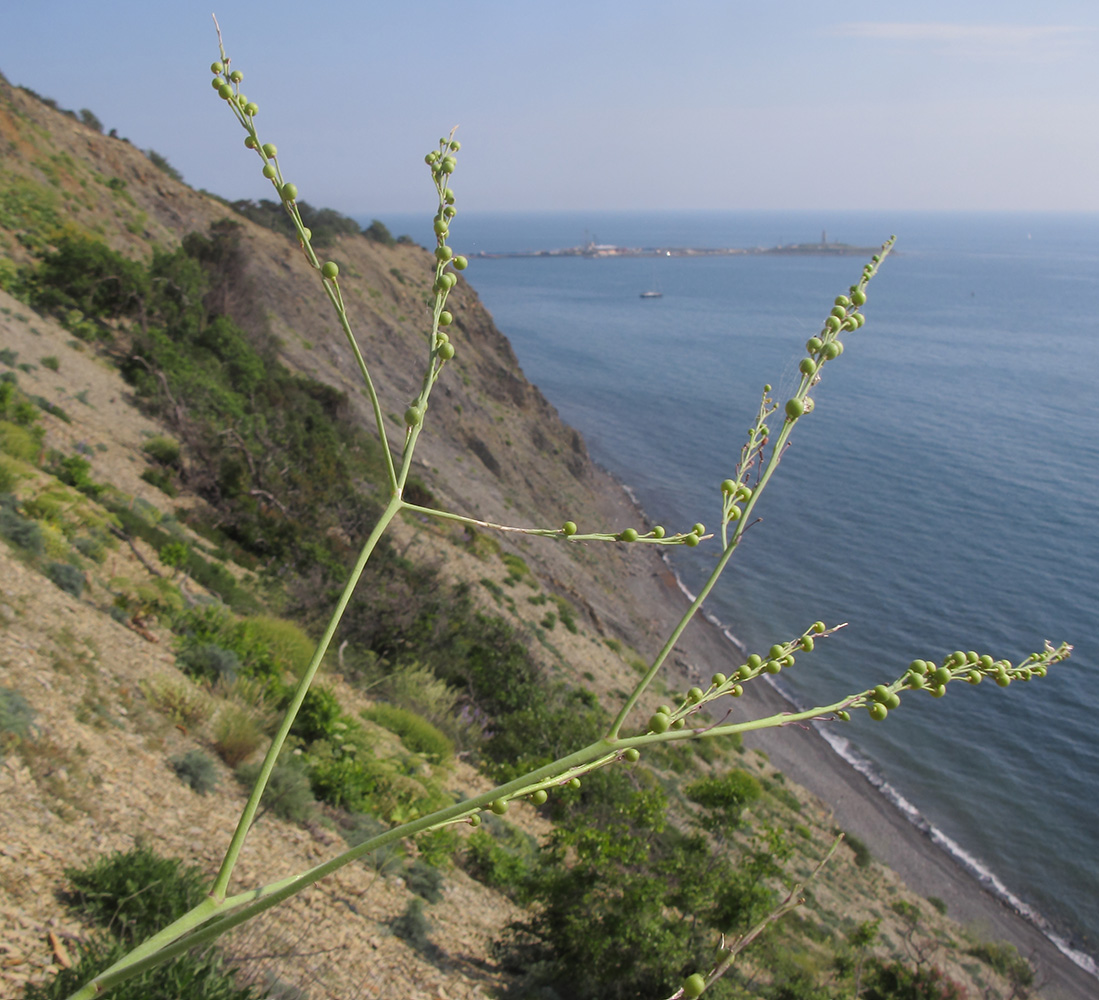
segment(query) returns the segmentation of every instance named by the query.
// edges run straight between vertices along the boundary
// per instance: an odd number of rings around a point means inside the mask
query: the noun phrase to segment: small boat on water
[[[662,291],[656,290],[648,290],[640,293],[640,298],[645,299],[653,299],[662,297]]]

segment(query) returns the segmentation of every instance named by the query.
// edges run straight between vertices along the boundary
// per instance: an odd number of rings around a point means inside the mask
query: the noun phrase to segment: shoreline
[[[1089,1000],[1099,993],[1099,976],[1067,953],[1072,951],[1095,968],[1095,960],[1058,935],[1040,913],[1012,895],[993,874],[974,858],[971,866],[962,862],[966,852],[950,850],[950,839],[924,820],[913,806],[910,813],[881,787],[885,779],[872,780],[872,760],[862,768],[844,756],[816,724],[746,733],[744,745],[763,750],[774,765],[821,800],[830,809],[838,826],[864,841],[874,857],[891,869],[918,895],[940,897],[947,905],[947,916],[988,939],[1009,941],[1035,968],[1035,989],[1047,1000]],[[743,647],[727,627],[702,611],[696,626],[687,629],[676,648],[689,660],[713,666],[726,664],[731,647],[739,653]],[[735,716],[745,718],[790,711],[798,706],[774,685],[750,685],[736,704]],[[680,602],[689,601],[690,592],[659,555],[664,570],[653,574],[662,589]]]

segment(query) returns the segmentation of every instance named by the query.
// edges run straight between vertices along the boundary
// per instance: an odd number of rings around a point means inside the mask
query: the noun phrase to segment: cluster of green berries
[[[501,816],[508,812],[512,798],[501,797],[494,800],[489,804],[488,808],[494,815]],[[543,787],[523,796],[533,805],[540,806],[546,803],[548,799],[548,793]],[[619,756],[628,762],[633,763],[640,759],[640,753],[635,749],[631,748],[623,751]],[[581,786],[580,778],[573,776],[567,780],[559,783],[564,787],[571,790],[578,790]],[[479,814],[474,814],[468,817],[467,822],[474,827],[480,825],[481,821]]]
[[[840,332],[858,330],[866,322],[863,314],[858,311],[867,301],[864,285],[873,272],[873,265],[868,265],[863,278],[858,285],[851,286],[848,295],[836,296],[833,307],[820,332],[808,340],[806,347],[808,357],[802,359],[798,367],[803,377],[802,389],[785,404],[784,412],[787,420],[794,421],[804,414],[812,411],[815,402],[806,393],[817,378],[820,368],[825,362],[836,359],[843,353],[844,347],[839,337]],[[876,264],[879,258],[876,254],[873,259]]]
[[[822,621],[816,621],[805,634],[785,644],[775,644],[770,648],[766,657],[752,653],[731,677],[721,672],[713,673],[708,690],[697,686],[691,688],[677,709],[662,704],[647,722],[647,732],[660,733],[684,728],[687,718],[705,703],[725,695],[739,697],[743,695],[743,683],[756,677],[762,673],[777,674],[785,667],[795,665],[794,651],[811,652],[815,647],[814,635],[821,635],[827,631],[827,627]]]
[[[985,677],[992,678],[999,687],[1008,687],[1014,680],[1030,681],[1033,677],[1045,677],[1050,664],[1066,658],[1072,647],[1063,646],[1058,649],[1047,648],[1045,654],[1033,654],[1017,667],[1005,659],[995,660],[991,655],[959,651],[946,655],[941,665],[933,661],[919,659],[912,661],[903,677],[892,685],[878,684],[868,695],[864,702],[872,719],[880,721],[885,719],[890,711],[899,707],[901,701],[899,692],[925,690],[938,699],[946,694],[946,685],[952,681],[963,680],[972,685],[980,684]],[[837,715],[844,720],[849,719],[849,713],[840,711]]]
[[[746,504],[753,496],[753,490],[746,485],[732,479],[725,479],[721,484],[721,489],[723,496],[723,517],[726,523],[738,521],[742,516],[742,508],[737,504]]]
[[[696,522],[689,532],[668,536],[665,527],[657,525],[647,532],[641,533],[633,528],[627,528],[614,534],[596,534],[583,536],[587,539],[612,540],[629,543],[640,541],[663,541],[669,544],[684,544],[690,547],[696,546],[705,534],[705,525]],[[564,537],[573,537],[578,533],[578,527],[574,521],[568,520],[563,523],[559,531]]]
[[[461,143],[448,137],[439,139],[439,148],[428,153],[424,159],[429,167],[439,196],[439,208],[433,220],[433,227],[436,239],[434,254],[436,259],[436,277],[432,288],[436,298],[433,304],[436,308],[444,304],[449,293],[458,281],[454,271],[464,271],[468,265],[468,258],[455,254],[447,242],[451,222],[456,214],[454,191],[449,186],[449,178],[456,168],[457,162],[455,155],[461,148]],[[443,334],[437,334],[436,339],[436,355],[442,362],[454,357],[454,349]],[[438,327],[450,326],[454,320],[453,312],[441,308],[438,313]]]
[[[258,105],[249,101],[245,95],[240,92],[239,86],[243,78],[243,74],[239,69],[226,73],[227,67],[222,61],[215,61],[210,68],[213,75],[212,86],[220,98],[235,105],[238,110],[238,116],[253,118],[258,112]]]

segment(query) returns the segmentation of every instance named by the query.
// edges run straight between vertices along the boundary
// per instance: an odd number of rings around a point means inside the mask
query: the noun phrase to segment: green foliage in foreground
[[[67,898],[71,909],[103,929],[77,944],[73,968],[63,969],[43,986],[28,986],[23,1000],[62,1000],[106,965],[124,956],[133,946],[198,904],[205,895],[206,874],[175,859],[162,858],[146,847],[139,846],[127,852],[115,852],[85,867],[65,871],[73,891]],[[126,1000],[147,1000],[157,997],[197,1000],[255,1000],[257,993],[250,987],[239,987],[214,948],[185,955],[178,961],[137,976],[118,987],[111,995]]]

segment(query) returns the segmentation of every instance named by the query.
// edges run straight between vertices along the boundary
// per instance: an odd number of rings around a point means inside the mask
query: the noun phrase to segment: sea
[[[766,382],[781,405],[798,384],[797,363],[834,302],[861,275],[864,257],[795,255],[479,258],[476,254],[558,249],[593,243],[630,247],[761,247],[827,241],[874,247],[895,233],[896,247],[869,286],[864,328],[846,335],[844,355],[824,368],[814,411],[803,419],[731,567],[706,608],[748,652],[796,637],[816,619],[848,625],[780,676],[800,705],[823,704],[901,674],[913,658],[940,659],[955,648],[1019,660],[1049,641],[1074,645],[1073,657],[1041,679],[999,687],[952,684],[942,700],[912,693],[880,724],[863,712],[826,732],[835,750],[868,775],[897,808],[1049,934],[1070,957],[1099,975],[1099,262],[1099,214],[716,212],[458,214],[449,239],[456,252],[471,256],[466,276],[512,344],[525,374],[585,437],[593,457],[625,485],[651,519],[675,531],[719,521],[721,480],[732,475]],[[717,555],[717,541],[668,554],[686,590],[700,588]],[[384,218],[392,232],[431,242],[430,217]],[[586,528],[582,511],[560,511]]]

